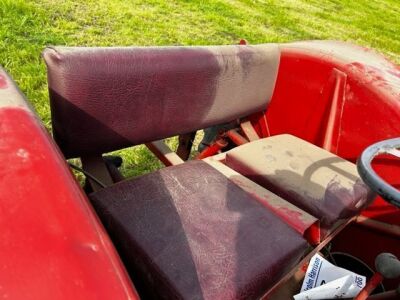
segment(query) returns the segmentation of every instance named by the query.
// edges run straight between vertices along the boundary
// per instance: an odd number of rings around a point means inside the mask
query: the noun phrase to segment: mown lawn
[[[207,1],[187,1],[91,0],[0,0],[0,64],[8,70],[33,104],[47,128],[51,129],[45,68],[40,56],[42,49],[47,45],[76,45],[95,46],[138,45],[187,45],[230,44],[237,43],[240,38],[245,38],[251,43],[282,42],[310,39],[331,39],[349,41],[378,50],[396,62],[400,64],[400,0],[305,0],[255,1],[248,0],[226,1],[211,0]],[[140,146],[122,152],[125,160],[125,172],[130,175],[141,174],[160,165],[144,147]]]

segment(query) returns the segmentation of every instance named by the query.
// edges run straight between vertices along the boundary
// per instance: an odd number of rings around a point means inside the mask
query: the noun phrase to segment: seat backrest
[[[94,155],[164,138],[231,121],[237,118],[265,109],[272,95],[277,75],[280,55],[277,44],[249,46],[245,45],[200,47],[113,47],[95,48],[73,47],[47,47],[43,54],[47,67],[53,130],[54,137],[67,158],[72,157]]]

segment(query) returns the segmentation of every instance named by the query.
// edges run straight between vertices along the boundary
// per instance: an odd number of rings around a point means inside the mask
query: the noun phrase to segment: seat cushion
[[[308,247],[306,241],[297,233],[251,196],[209,165],[201,161],[193,161],[177,166],[169,167],[134,179],[118,183],[111,187],[94,193],[90,197],[94,206],[120,253],[139,291],[152,297],[170,299],[246,299],[258,297],[264,293],[298,262]]]
[[[280,52],[277,44],[266,44],[264,45],[250,45],[190,47],[48,47],[43,54],[47,66],[53,130],[54,137],[66,157],[88,156],[160,139],[231,121],[266,108],[272,95],[278,71]],[[190,108],[190,114],[184,113]]]
[[[249,178],[302,209],[320,219],[322,229],[328,229],[339,220],[349,218],[357,214],[374,199],[374,195],[362,181],[359,176],[355,165],[333,154],[305,141],[290,135],[278,135],[253,142],[236,148],[228,152],[226,156],[226,164],[243,175]]]

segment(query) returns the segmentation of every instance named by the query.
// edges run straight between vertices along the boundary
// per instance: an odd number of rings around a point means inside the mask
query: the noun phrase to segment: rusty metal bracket
[[[253,141],[260,139],[260,138],[257,133],[252,124],[249,120],[247,120],[245,121],[240,123],[240,126],[243,132],[247,138],[250,142]]]
[[[204,149],[199,155],[197,155],[196,159],[203,159],[207,157],[212,156],[218,153],[219,153],[220,150],[224,148],[228,145],[228,141],[224,138],[223,137],[219,137],[219,138],[209,146]]]
[[[165,144],[163,140],[157,140],[159,141],[155,141],[148,143],[145,144],[150,151],[166,166],[169,166],[176,165],[184,163],[184,160],[180,157],[172,150]]]
[[[250,142],[244,137],[235,129],[231,129],[224,133],[223,136],[225,136],[229,138],[235,145],[239,146]]]

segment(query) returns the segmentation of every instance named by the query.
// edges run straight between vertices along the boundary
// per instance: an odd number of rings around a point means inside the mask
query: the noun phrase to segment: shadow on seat
[[[308,248],[307,243],[301,236],[255,199],[215,169],[201,161],[192,161],[181,165],[170,167],[130,180],[118,183],[111,187],[92,194],[90,197],[95,208],[122,255],[135,282],[139,291],[148,296],[167,299],[175,298],[190,299],[254,299],[261,296],[301,259]]]
[[[204,162],[199,161],[166,168],[134,179],[123,181],[94,193],[89,197],[124,261],[138,289],[144,296],[168,299],[245,299],[259,297],[281,278],[285,272],[296,264],[309,247],[302,236],[225,176]],[[101,157],[102,153],[185,133],[228,122],[266,109],[274,89],[280,57],[278,45],[257,45],[257,46],[113,48],[80,48],[54,47],[46,49],[43,55],[47,65],[54,137],[66,157]]]
[[[290,135],[284,134],[262,139],[231,150],[226,155],[226,164],[233,169],[319,219],[323,230],[328,234],[339,221],[348,219],[360,213],[374,199],[375,195],[362,181],[359,176],[355,165],[331,153],[305,141]]]

